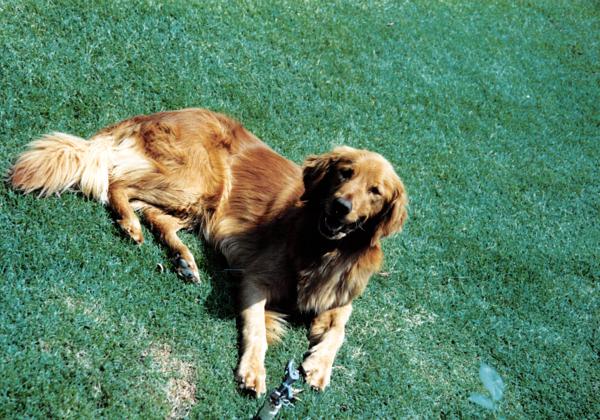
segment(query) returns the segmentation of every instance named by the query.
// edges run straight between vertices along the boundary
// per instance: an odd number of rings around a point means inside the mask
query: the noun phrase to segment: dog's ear
[[[405,190],[404,186],[400,180],[397,180],[392,198],[384,207],[380,214],[371,243],[374,247],[380,239],[393,234],[401,230],[407,218],[408,197]]]
[[[309,156],[305,161],[303,165],[303,181],[305,190],[300,200],[307,200],[317,192],[323,181],[326,177],[330,170],[335,164],[339,157],[338,153],[331,152],[326,154]]]

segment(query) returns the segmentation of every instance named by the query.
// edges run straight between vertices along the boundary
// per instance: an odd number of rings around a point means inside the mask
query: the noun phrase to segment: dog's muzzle
[[[329,215],[324,211],[319,219],[318,226],[319,231],[322,236],[329,240],[340,240],[348,235],[362,226],[362,222],[358,221],[350,223],[346,223],[342,220],[334,216]]]

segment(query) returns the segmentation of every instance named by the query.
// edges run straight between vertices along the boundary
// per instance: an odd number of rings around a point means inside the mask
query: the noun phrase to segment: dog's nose
[[[349,200],[339,197],[341,198],[336,198],[333,202],[333,211],[336,216],[341,217],[347,215],[352,209],[352,202]]]

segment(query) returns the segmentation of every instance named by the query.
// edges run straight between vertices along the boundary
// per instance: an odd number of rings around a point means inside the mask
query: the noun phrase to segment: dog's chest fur
[[[305,268],[298,271],[297,284],[297,303],[299,311],[304,313],[311,312],[320,313],[332,308],[342,306],[350,302],[363,291],[368,280],[368,276],[353,276],[353,266],[357,263],[352,259],[343,256],[337,249],[323,255],[319,260]]]

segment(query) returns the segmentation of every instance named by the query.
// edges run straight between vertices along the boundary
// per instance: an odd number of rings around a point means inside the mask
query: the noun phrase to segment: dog
[[[329,384],[335,356],[344,339],[345,327],[352,310],[352,301],[363,292],[371,275],[379,269],[383,256],[380,239],[401,230],[407,217],[407,195],[404,185],[389,162],[377,153],[348,147],[338,147],[327,153],[308,157],[301,167],[278,154],[231,117],[203,109],[185,109],[133,117],[103,129],[88,140],[62,133],[53,133],[31,143],[12,168],[8,176],[13,187],[26,193],[37,191],[43,197],[72,189],[111,207],[123,232],[140,245],[144,240],[138,213],[174,255],[176,272],[189,281],[199,281],[198,267],[190,251],[177,235],[180,229],[198,228],[206,240],[223,254],[231,268],[241,273],[239,284],[239,314],[241,322],[241,354],[236,374],[240,387],[259,396],[267,391],[264,360],[268,345],[280,339],[285,329],[285,315],[299,314],[309,321],[309,348],[300,367],[306,382],[315,389],[322,390]]]

